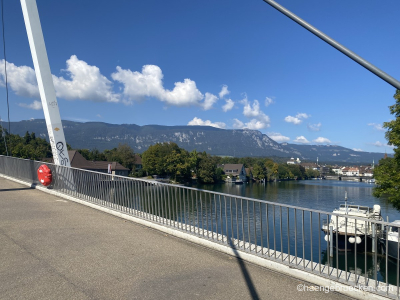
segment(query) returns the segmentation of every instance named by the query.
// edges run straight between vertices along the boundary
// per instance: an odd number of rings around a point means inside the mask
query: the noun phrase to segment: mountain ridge
[[[314,161],[327,162],[371,163],[374,159],[376,163],[385,155],[382,153],[368,152],[360,152],[337,145],[301,145],[284,143],[280,144],[259,131],[247,129],[222,129],[209,126],[187,126],[183,125],[167,126],[154,124],[141,126],[134,124],[111,124],[103,122],[88,122],[84,123],[66,120],[62,121],[67,143],[77,149],[96,149],[102,151],[116,147],[120,144],[127,144],[133,148],[135,152],[142,153],[150,146],[156,143],[167,142],[175,142],[181,147],[189,151],[196,150],[200,152],[205,151],[210,154],[214,155],[242,157],[247,156],[259,156],[297,157],[303,160]],[[16,122],[11,122],[11,132],[22,136],[28,131],[48,140],[47,127],[44,119],[35,119]]]

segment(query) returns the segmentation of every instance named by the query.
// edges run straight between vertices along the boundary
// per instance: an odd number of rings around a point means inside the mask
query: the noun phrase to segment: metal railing
[[[54,165],[46,163],[53,173],[53,183],[48,187],[60,193],[182,231],[273,261],[355,287],[399,300],[399,225],[378,220],[344,215],[226,194],[181,186],[125,177]],[[38,168],[43,162],[0,156],[0,173],[33,184],[39,184],[36,173]],[[344,227],[334,227],[344,218]],[[372,228],[360,232],[359,228]]]

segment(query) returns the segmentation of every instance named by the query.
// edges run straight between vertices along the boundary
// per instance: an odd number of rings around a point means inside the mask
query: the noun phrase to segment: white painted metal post
[[[21,4],[23,13],[29,42],[40,94],[52,151],[55,164],[70,167],[70,162],[69,158],[59,110],[53,81],[45,45],[37,7],[36,0],[21,0]]]

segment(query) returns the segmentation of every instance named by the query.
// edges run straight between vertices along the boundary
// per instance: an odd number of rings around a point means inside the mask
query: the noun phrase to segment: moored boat
[[[400,220],[396,220],[393,222],[389,224],[392,226],[389,226],[388,230],[386,230],[380,239],[381,245],[384,253],[385,255],[387,251],[388,256],[396,260],[398,259],[399,243],[399,236]],[[386,246],[386,242],[387,244],[387,249]]]
[[[347,205],[347,194],[346,192],[345,200],[345,204],[341,204],[339,208],[334,210],[330,218],[330,221],[326,220],[321,229],[326,235],[324,240],[329,241],[332,235],[333,241],[333,246],[341,251],[345,250],[349,251],[354,249],[357,243],[357,250],[365,250],[365,245],[368,248],[372,246],[372,238],[379,234],[381,232],[381,228],[380,224],[376,224],[372,221],[382,221],[381,213],[381,209],[379,205],[375,205],[371,208],[366,206],[354,205]],[[354,217],[366,219],[365,221],[356,219],[351,217]],[[366,237],[368,241],[364,241]]]

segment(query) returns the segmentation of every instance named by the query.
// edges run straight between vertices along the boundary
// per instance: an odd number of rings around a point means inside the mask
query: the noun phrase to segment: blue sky
[[[115,1],[37,0],[38,8],[62,118],[81,122],[96,121],[116,124],[209,125],[230,129],[246,127],[259,130],[279,142],[318,144],[334,144],[362,151],[392,153],[392,148],[386,145],[382,123],[392,120],[388,107],[394,103],[394,88],[307,31],[262,1],[213,0],[195,1],[179,0]],[[399,0],[352,0],[348,1],[294,0],[278,0],[279,3],[395,78],[400,79],[400,28],[398,24]],[[8,79],[11,121],[44,118],[36,83],[31,55],[19,1],[6,0],[4,4]],[[4,56],[0,54],[0,118],[7,120],[4,80]]]

